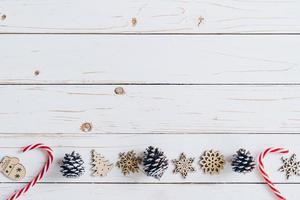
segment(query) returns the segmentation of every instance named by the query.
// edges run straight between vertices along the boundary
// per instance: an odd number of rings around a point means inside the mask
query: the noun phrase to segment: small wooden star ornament
[[[112,170],[113,166],[114,165],[107,160],[102,155],[98,153],[94,150],[92,150],[92,168],[92,172],[93,170],[92,176],[98,176],[102,177],[107,176],[108,173]]]
[[[175,166],[175,170],[174,168],[173,173],[180,173],[183,178],[186,178],[188,174],[188,173],[196,171],[194,167],[192,165],[194,161],[194,158],[187,158],[185,154],[183,153],[182,152],[178,160],[175,159],[173,160],[172,161]]]
[[[6,156],[1,160],[0,165],[0,171],[7,177],[12,180],[17,181],[18,181],[24,178],[26,174],[26,172],[25,167],[21,164],[19,163],[19,159],[15,157],[12,157]]]
[[[289,158],[284,158],[282,157],[281,159],[283,163],[283,164],[279,169],[279,171],[284,172],[286,176],[287,179],[289,179],[289,177],[293,175],[297,175],[300,176],[300,161],[296,161],[296,154],[294,154]]]

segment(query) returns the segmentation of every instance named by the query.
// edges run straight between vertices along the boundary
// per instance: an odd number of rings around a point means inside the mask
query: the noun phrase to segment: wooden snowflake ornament
[[[209,150],[207,152],[206,150],[200,158],[199,164],[204,173],[208,173],[212,175],[221,173],[219,172],[224,169],[225,161],[224,157],[219,151]]]
[[[102,177],[107,176],[108,173],[112,170],[113,166],[113,164],[112,163],[108,163],[110,162],[103,157],[105,156],[103,156],[95,151],[96,150],[92,150],[92,163],[91,163],[93,167],[90,169],[93,171],[92,175],[94,176],[98,176]]]
[[[119,154],[119,160],[116,165],[120,168],[121,168],[122,172],[125,176],[131,173],[138,173],[139,171],[139,165],[141,162],[141,158],[137,156],[135,152],[134,151],[130,151],[126,153],[124,152]]]
[[[172,159],[173,164],[175,165],[175,169],[173,171],[176,175],[176,173],[180,173],[183,178],[187,178],[185,177],[189,174],[187,173],[194,172],[195,170],[195,169],[192,165],[194,161],[194,158],[187,158],[185,154],[183,153],[181,153],[179,160],[174,159],[173,161]]]
[[[284,158],[282,157],[281,159],[283,163],[283,164],[279,169],[279,171],[284,172],[286,176],[287,179],[289,179],[289,177],[293,175],[297,175],[300,176],[300,161],[296,161],[296,154],[294,154],[289,158]]]

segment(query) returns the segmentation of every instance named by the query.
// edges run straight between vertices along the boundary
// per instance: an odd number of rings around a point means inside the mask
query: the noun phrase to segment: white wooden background
[[[239,147],[248,148],[256,157],[265,147],[280,146],[288,148],[300,156],[300,5],[300,1],[280,0],[216,0],[210,1],[194,0],[13,0],[0,0],[0,157],[7,155],[19,157],[29,173],[24,181],[17,183],[0,176],[0,198],[5,199],[8,195],[31,179],[43,163],[44,155],[37,151],[20,154],[20,147],[37,142],[43,142],[52,146],[55,151],[55,162],[43,181],[22,199],[27,200],[44,200],[69,198],[94,200],[141,199],[173,200],[190,199],[270,200],[274,198],[262,181],[257,171],[246,175],[233,173],[229,164],[231,156]],[[171,160],[183,152],[198,159],[204,150],[214,148],[226,155],[227,164],[224,171],[218,176],[203,175],[196,164],[197,171],[184,180],[178,175],[172,175],[172,164],[160,182],[139,173],[125,178],[116,167],[106,178],[90,177],[90,152],[92,148],[102,153],[113,162],[117,161],[119,152],[131,150],[142,151],[149,145],[160,146]],[[269,157],[267,164],[272,177],[289,200],[300,199],[300,177],[292,177],[288,182],[282,173],[277,171],[281,164],[279,154]],[[86,163],[87,173],[79,179],[65,179],[59,173],[59,162],[65,154],[73,150],[81,153]],[[93,125],[91,132],[84,132],[79,128],[86,121]],[[124,88],[125,94],[115,94],[116,87]]]

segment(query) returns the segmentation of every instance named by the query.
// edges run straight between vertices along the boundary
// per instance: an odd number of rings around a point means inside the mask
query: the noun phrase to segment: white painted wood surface
[[[90,122],[93,126],[92,133],[202,133],[300,133],[300,112],[298,106],[300,102],[300,87],[296,85],[274,85],[264,86],[254,85],[250,86],[240,85],[129,85],[122,86],[126,94],[118,95],[114,94],[115,85],[5,85],[1,87],[0,121],[6,125],[1,127],[1,133],[82,133],[80,126],[85,122]]]
[[[300,48],[300,36],[259,36],[255,35],[243,36],[149,36],[126,36],[76,35],[0,35],[0,66],[4,68],[0,74],[0,83],[4,84],[27,83],[43,84],[88,83],[96,84],[127,83],[149,84],[158,83],[171,83],[214,84],[220,83],[224,84],[253,84],[260,83],[291,84],[300,83],[300,60],[299,56]],[[39,71],[39,75],[35,75],[35,71]]]
[[[300,155],[300,112],[299,108],[300,86],[300,16],[299,12],[300,2],[275,0],[240,1],[232,0],[201,1],[191,0],[141,0],[137,1],[119,0],[106,1],[100,0],[25,0],[0,0],[0,158],[6,155],[18,156],[29,171],[24,182],[16,183],[0,175],[0,198],[5,199],[8,195],[31,179],[43,163],[44,155],[37,150],[22,154],[19,148],[32,143],[43,142],[52,146],[55,151],[55,162],[43,181],[22,199],[41,200],[71,198],[75,200],[84,199],[96,200],[137,199],[175,200],[184,199],[213,199],[248,200],[253,199],[270,200],[274,198],[260,178],[257,170],[250,174],[244,175],[233,173],[229,164],[231,156],[240,147],[248,148],[256,156],[265,148],[271,146],[283,146]],[[106,178],[90,177],[90,152],[93,148],[102,153],[112,162],[117,162],[119,152],[135,150],[140,154],[149,144],[162,148],[170,159],[176,159],[182,151],[196,159],[195,166],[198,170],[184,181],[179,175],[172,175],[173,164],[159,182],[142,174],[124,177],[116,166]],[[289,200],[299,200],[300,177],[292,177],[288,182],[278,170],[281,164],[280,155],[273,155],[266,162],[274,180]],[[64,179],[59,172],[59,164],[64,154],[74,150],[81,153],[86,163],[87,173],[79,179]],[[227,162],[225,169],[219,176],[204,175],[197,164],[200,154],[206,149],[218,149],[225,155]],[[93,124],[91,132],[83,132],[79,127],[86,122]],[[121,95],[115,94],[115,87],[123,87],[125,93]]]
[[[241,200],[239,199],[248,200],[256,199],[265,200],[275,200],[271,193],[266,192],[266,186],[259,184],[235,184],[229,185],[221,184],[217,185],[213,184],[212,185],[204,184],[184,184],[186,185],[178,184],[150,184],[152,185],[144,184],[133,185],[115,184],[111,185],[107,184],[46,184],[48,185],[40,184],[30,194],[23,197],[24,200],[49,200],[66,197],[74,199],[87,199],[91,200],[108,199],[113,200],[126,199],[138,200],[142,198],[146,200],[159,199],[168,199],[181,200],[188,197],[191,200],[198,200],[199,198],[220,199]],[[284,185],[280,184],[279,186],[283,193],[287,193],[286,197],[290,200],[299,200],[299,185],[294,185],[288,184]],[[1,192],[8,193],[13,191],[13,188],[20,187],[22,184],[1,184],[0,187]]]
[[[248,1],[222,0],[209,1],[197,0],[187,0],[183,1],[169,0],[164,1],[158,0],[141,0],[137,1],[125,0],[51,0],[42,1],[36,0],[14,0],[4,1],[2,0],[0,6],[0,15],[5,15],[0,22],[0,31],[14,33],[26,32],[35,33],[126,33],[239,33],[298,33],[300,29],[300,16],[299,11],[300,5],[299,1],[266,0]]]

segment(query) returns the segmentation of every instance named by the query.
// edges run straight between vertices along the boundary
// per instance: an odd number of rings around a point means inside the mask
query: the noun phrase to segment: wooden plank
[[[144,0],[137,1],[123,0],[89,0],[85,1],[79,0],[67,0],[45,1],[41,2],[36,0],[27,1],[23,0],[12,0],[1,2],[0,9],[0,32],[29,33],[279,33],[299,33],[300,25],[300,15],[298,11],[300,4],[298,1],[280,1],[268,0],[252,1],[218,0],[214,2],[196,1],[178,1],[172,0],[166,1],[154,0],[150,1]]]
[[[97,134],[79,136],[74,134],[72,135],[55,135],[51,134],[35,135],[25,134],[15,135],[10,134],[1,136],[0,147],[2,156],[7,155],[19,157],[26,168],[28,172],[25,181],[30,180],[41,167],[45,158],[43,154],[39,151],[33,151],[23,154],[18,150],[22,147],[32,143],[41,142],[48,144],[54,149],[55,155],[55,159],[49,172],[43,182],[94,183],[146,183],[152,183],[156,184],[161,183],[170,183],[213,184],[217,183],[221,184],[250,183],[262,183],[262,179],[257,170],[246,175],[233,172],[230,165],[230,161],[234,153],[240,148],[245,148],[251,151],[254,157],[257,157],[261,151],[270,146],[283,147],[290,149],[291,153],[295,153],[299,155],[300,151],[299,143],[300,135],[271,135],[263,134],[259,135],[253,134],[232,134],[220,135],[216,134],[202,135],[197,134],[193,135],[177,134],[173,135],[163,134],[136,134],[130,135],[126,134],[122,135],[117,134],[95,135]],[[142,173],[130,175],[126,177],[122,175],[120,169],[115,166],[107,177],[92,177],[90,169],[91,155],[91,150],[94,149],[105,156],[113,163],[117,162],[119,153],[134,150],[141,155],[145,148],[150,145],[157,146],[165,152],[169,160],[177,159],[181,152],[185,152],[189,156],[195,158],[194,166],[197,171],[184,179],[178,174],[173,174],[174,165],[170,163],[169,167],[163,177],[159,180],[149,177]],[[225,157],[227,163],[224,170],[218,175],[214,176],[203,174],[198,164],[199,158],[205,150],[215,149],[220,151]],[[65,153],[70,153],[74,150],[82,155],[83,160],[85,161],[86,173],[81,177],[77,179],[67,179],[61,175],[59,166]],[[294,176],[287,180],[284,174],[278,171],[282,163],[280,159],[282,155],[275,155],[275,154],[266,159],[265,165],[269,172],[273,180],[277,183],[300,183],[300,177]],[[3,176],[0,176],[0,183],[10,181]]]
[[[0,40],[0,84],[19,84],[26,83],[41,84],[90,83],[94,84],[123,83],[153,84],[157,83],[212,84],[252,84],[261,83],[266,84],[270,83],[283,84],[299,84],[300,60],[298,53],[300,49],[300,36],[195,36],[103,36],[95,35],[91,36],[73,35],[1,35]]]
[[[265,185],[185,185],[110,185],[96,185],[68,184],[58,185],[54,184],[48,185],[43,184],[36,187],[26,195],[22,196],[22,199],[27,200],[35,199],[38,200],[47,200],[58,199],[64,197],[70,197],[77,200],[82,199],[96,200],[100,199],[113,200],[126,199],[137,200],[141,199],[148,200],[156,199],[157,200],[166,200],[164,199],[180,200],[185,199],[196,200],[202,197],[208,197],[215,200],[220,199],[240,200],[242,195],[243,200],[261,199],[264,200],[274,200],[275,197],[273,196]],[[278,185],[288,200],[295,200],[299,199],[299,185]],[[21,185],[11,184],[1,184],[0,188],[3,199],[16,188]]]
[[[91,133],[250,133],[300,133],[300,113],[298,108],[300,91],[300,86],[260,86],[212,85],[208,86],[198,85],[170,85],[166,86],[156,85],[129,85],[123,86],[124,94],[120,95],[115,94],[116,85],[92,85],[88,86],[72,85],[44,85],[38,86],[25,85],[0,86],[1,101],[0,108],[1,133],[84,133],[79,129],[83,123],[90,122],[93,126]]]

